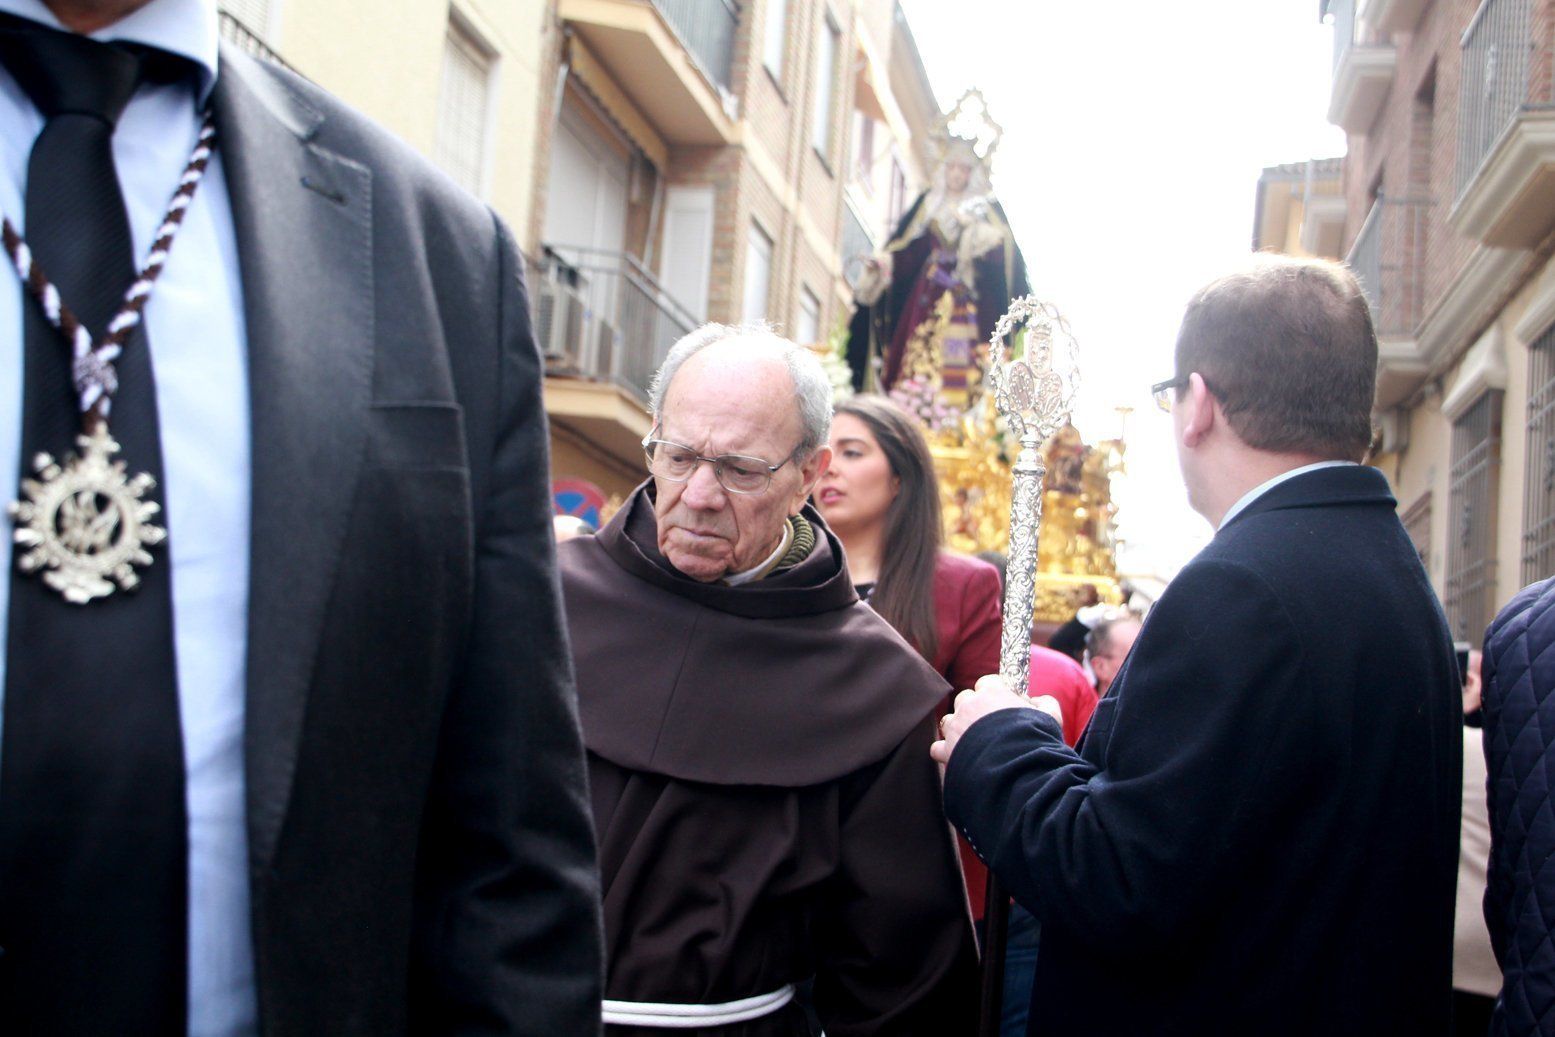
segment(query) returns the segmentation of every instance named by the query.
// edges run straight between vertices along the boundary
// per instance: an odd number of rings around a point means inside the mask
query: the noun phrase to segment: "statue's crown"
[[[989,169],[1003,133],[1002,127],[990,117],[985,99],[979,90],[973,88],[964,93],[951,110],[942,117],[931,136],[939,163],[953,160],[963,161]]]

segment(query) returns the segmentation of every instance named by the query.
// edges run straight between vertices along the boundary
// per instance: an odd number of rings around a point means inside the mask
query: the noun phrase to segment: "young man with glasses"
[[[1367,304],[1353,275],[1335,263],[1262,255],[1200,291],[1189,304],[1176,345],[1177,376],[1165,384],[1188,501],[1218,529],[1212,543],[1182,570],[1156,604],[1075,753],[1063,745],[1058,724],[991,676],[960,696],[933,755],[946,764],[946,812],[1043,926],[1031,1015],[1045,1034],[1448,1034],[1457,864],[1461,710],[1456,663],[1447,627],[1381,472],[1361,465],[1370,445],[1377,348]]]
[[[620,1033],[728,1033],[731,1022],[753,1037],[810,1033],[797,989],[813,978],[813,1009],[829,1033],[929,1035],[969,1032],[975,1010],[975,950],[955,846],[941,809],[938,772],[927,754],[945,683],[853,590],[841,546],[806,499],[830,462],[831,385],[815,356],[763,328],[710,325],[675,344],[655,379],[651,399],[655,425],[643,444],[650,476],[597,536],[570,541],[559,549],[601,857],[607,966],[605,1020]]]

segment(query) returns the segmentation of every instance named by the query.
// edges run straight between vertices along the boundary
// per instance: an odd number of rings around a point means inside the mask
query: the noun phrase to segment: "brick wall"
[[[1555,32],[1555,6],[1545,0],[1536,0],[1531,13],[1530,26],[1534,47],[1530,62],[1528,101],[1533,104],[1547,104],[1555,99],[1555,86],[1552,82],[1555,72],[1552,68],[1552,36]]]
[[[1437,0],[1429,5],[1414,31],[1394,37],[1399,57],[1392,88],[1374,123],[1363,136],[1351,136],[1344,177],[1348,213],[1345,252],[1353,245],[1377,192],[1394,199],[1417,198],[1427,203],[1425,269],[1417,272],[1425,281],[1422,312],[1428,312],[1460,267],[1469,250],[1445,225],[1452,200],[1456,150],[1455,130],[1460,61],[1458,39],[1467,18],[1471,16],[1478,0]]]

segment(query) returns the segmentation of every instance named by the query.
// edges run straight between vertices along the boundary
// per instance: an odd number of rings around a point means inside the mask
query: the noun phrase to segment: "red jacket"
[[[979,677],[999,672],[1002,590],[998,572],[992,565],[974,558],[941,551],[936,564],[934,590],[939,642],[933,665],[952,686],[951,696],[974,686]],[[1034,645],[1031,657],[1029,694],[1050,695],[1058,700],[1063,710],[1065,739],[1071,746],[1077,742],[1095,708],[1098,698],[1080,666],[1064,654]],[[963,839],[958,841],[974,918],[982,918],[986,892],[986,868]],[[939,709],[942,716],[949,710],[949,699]]]

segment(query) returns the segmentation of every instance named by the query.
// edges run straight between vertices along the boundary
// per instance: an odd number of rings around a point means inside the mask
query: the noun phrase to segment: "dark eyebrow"
[[[859,437],[846,437],[838,440],[838,445],[849,444],[856,444],[864,446],[869,446],[869,442]]]

